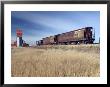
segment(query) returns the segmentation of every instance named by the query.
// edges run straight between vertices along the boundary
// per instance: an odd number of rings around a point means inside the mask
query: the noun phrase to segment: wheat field
[[[100,48],[99,44],[94,44],[90,45],[63,45],[51,46],[47,46],[29,47],[24,47],[18,48],[16,47],[12,48],[11,53],[11,75],[14,77],[96,77],[100,76]]]

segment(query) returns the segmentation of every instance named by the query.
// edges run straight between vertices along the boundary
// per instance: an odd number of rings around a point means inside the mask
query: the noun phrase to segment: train
[[[37,41],[36,40],[36,45],[65,45],[76,44],[74,45],[81,44],[93,44],[95,39],[95,32],[93,31],[93,27],[86,27],[79,29],[67,32],[55,35],[43,38],[41,40]]]

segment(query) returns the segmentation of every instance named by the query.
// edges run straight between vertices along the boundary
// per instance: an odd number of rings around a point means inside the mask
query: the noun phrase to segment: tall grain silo
[[[22,37],[22,30],[18,29],[17,28],[16,33],[17,38],[16,39],[17,43],[17,47],[22,47],[23,42]]]

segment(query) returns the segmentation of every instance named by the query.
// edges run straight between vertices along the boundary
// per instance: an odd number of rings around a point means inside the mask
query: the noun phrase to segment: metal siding
[[[22,37],[17,37],[17,47],[22,46]]]
[[[63,36],[64,38],[63,34],[59,34],[61,35],[58,35],[58,42],[63,42]]]
[[[55,43],[54,38],[56,37],[53,36],[51,36],[49,37],[50,41],[49,42],[51,43]]]
[[[82,29],[83,30],[78,30],[78,40],[80,40],[84,39],[84,30]]]
[[[43,38],[43,44],[45,45],[49,44],[49,38],[47,37],[45,38]]]
[[[58,37],[58,41],[61,42],[66,42],[74,40],[74,32],[72,30],[71,32],[67,32],[63,34],[60,34]]]
[[[78,40],[78,31],[74,31],[74,36],[73,34],[74,40]]]
[[[17,47],[19,47],[19,37],[17,37]]]
[[[22,46],[23,40],[22,42],[22,37],[18,37],[20,38],[20,46]]]

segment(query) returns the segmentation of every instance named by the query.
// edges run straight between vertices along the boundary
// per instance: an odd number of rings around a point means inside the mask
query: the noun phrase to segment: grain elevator
[[[16,31],[16,35],[17,47],[22,47],[23,43],[22,36],[22,30],[18,29]]]

